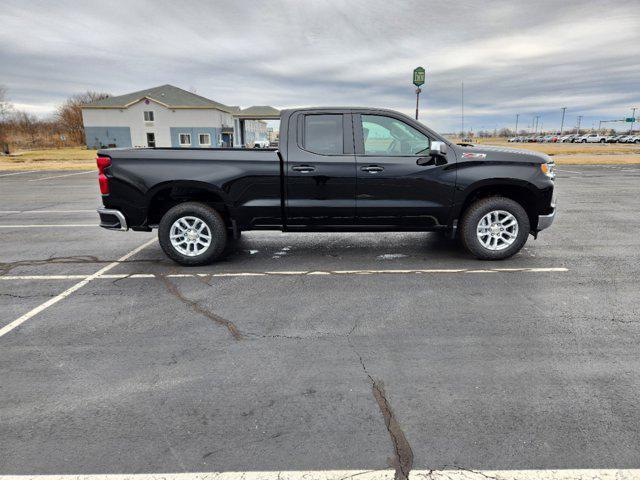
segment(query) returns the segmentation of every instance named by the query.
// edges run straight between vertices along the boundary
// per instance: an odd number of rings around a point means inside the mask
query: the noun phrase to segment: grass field
[[[542,152],[552,156],[557,164],[640,164],[640,145],[610,144],[533,144],[508,143],[503,139],[490,138],[473,140],[476,144],[507,147]],[[96,151],[80,147],[52,149],[17,152],[8,156],[0,156],[0,171],[57,170],[91,170],[96,168],[95,161]]]
[[[79,147],[72,148],[52,149],[27,151],[14,153],[8,156],[0,156],[0,170],[11,171],[44,170],[90,170],[96,168],[95,160],[97,151]]]

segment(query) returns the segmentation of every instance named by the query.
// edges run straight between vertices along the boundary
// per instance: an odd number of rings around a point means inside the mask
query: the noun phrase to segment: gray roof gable
[[[243,118],[278,118],[280,115],[280,111],[275,108],[271,106],[252,106],[234,113],[234,116]]]
[[[168,84],[123,95],[111,97],[83,105],[83,108],[125,108],[146,98],[153,100],[170,108],[204,108],[215,109],[230,113],[236,113],[234,108],[230,107],[174,86]]]

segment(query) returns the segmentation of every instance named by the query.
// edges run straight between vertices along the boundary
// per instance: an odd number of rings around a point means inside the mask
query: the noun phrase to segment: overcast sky
[[[533,115],[540,115],[544,128],[559,128],[561,107],[568,106],[565,126],[575,126],[577,115],[584,115],[583,125],[590,127],[599,120],[630,116],[630,107],[640,107],[640,0],[618,1],[527,0],[523,1],[419,1],[377,0],[313,1],[136,1],[58,1],[0,0],[0,83],[8,87],[10,100],[18,107],[46,117],[70,94],[92,89],[118,95],[167,83],[191,90],[224,104],[245,106],[269,104],[279,107],[322,105],[382,106],[413,114],[416,96],[410,79],[413,68],[421,64],[427,71],[427,81],[421,99],[421,121],[443,132],[460,129],[461,84],[464,80],[466,129],[514,127],[516,113],[520,113],[520,127],[526,127]]]

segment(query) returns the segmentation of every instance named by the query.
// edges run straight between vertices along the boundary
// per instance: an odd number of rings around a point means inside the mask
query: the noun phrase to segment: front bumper
[[[127,222],[125,217],[119,210],[100,208],[97,211],[100,217],[100,227],[111,230],[126,231],[128,230]]]
[[[538,222],[537,230],[540,231],[545,229],[551,226],[555,218],[555,217],[557,210],[554,204],[552,213],[551,213],[547,215],[539,215]]]

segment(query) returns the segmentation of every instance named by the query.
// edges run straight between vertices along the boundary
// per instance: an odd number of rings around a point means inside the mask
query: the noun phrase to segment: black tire
[[[210,206],[196,202],[186,202],[175,206],[165,213],[161,220],[159,225],[158,236],[161,247],[167,256],[177,263],[187,266],[196,266],[209,264],[221,257],[226,248],[228,235],[226,226],[224,221],[220,214]],[[205,223],[211,233],[211,241],[208,247],[200,253],[194,256],[189,256],[182,253],[175,248],[170,239],[170,233],[172,225],[180,218],[185,216],[195,217]]]
[[[463,214],[460,224],[460,232],[461,242],[465,249],[477,258],[483,260],[500,260],[508,258],[519,252],[526,242],[528,236],[530,231],[530,224],[528,216],[523,207],[515,201],[508,198],[495,196],[481,199],[471,204]],[[477,233],[478,224],[483,217],[490,212],[496,210],[502,210],[508,212],[513,215],[518,223],[518,231],[515,241],[507,247],[501,250],[490,250],[483,245],[478,238]]]

